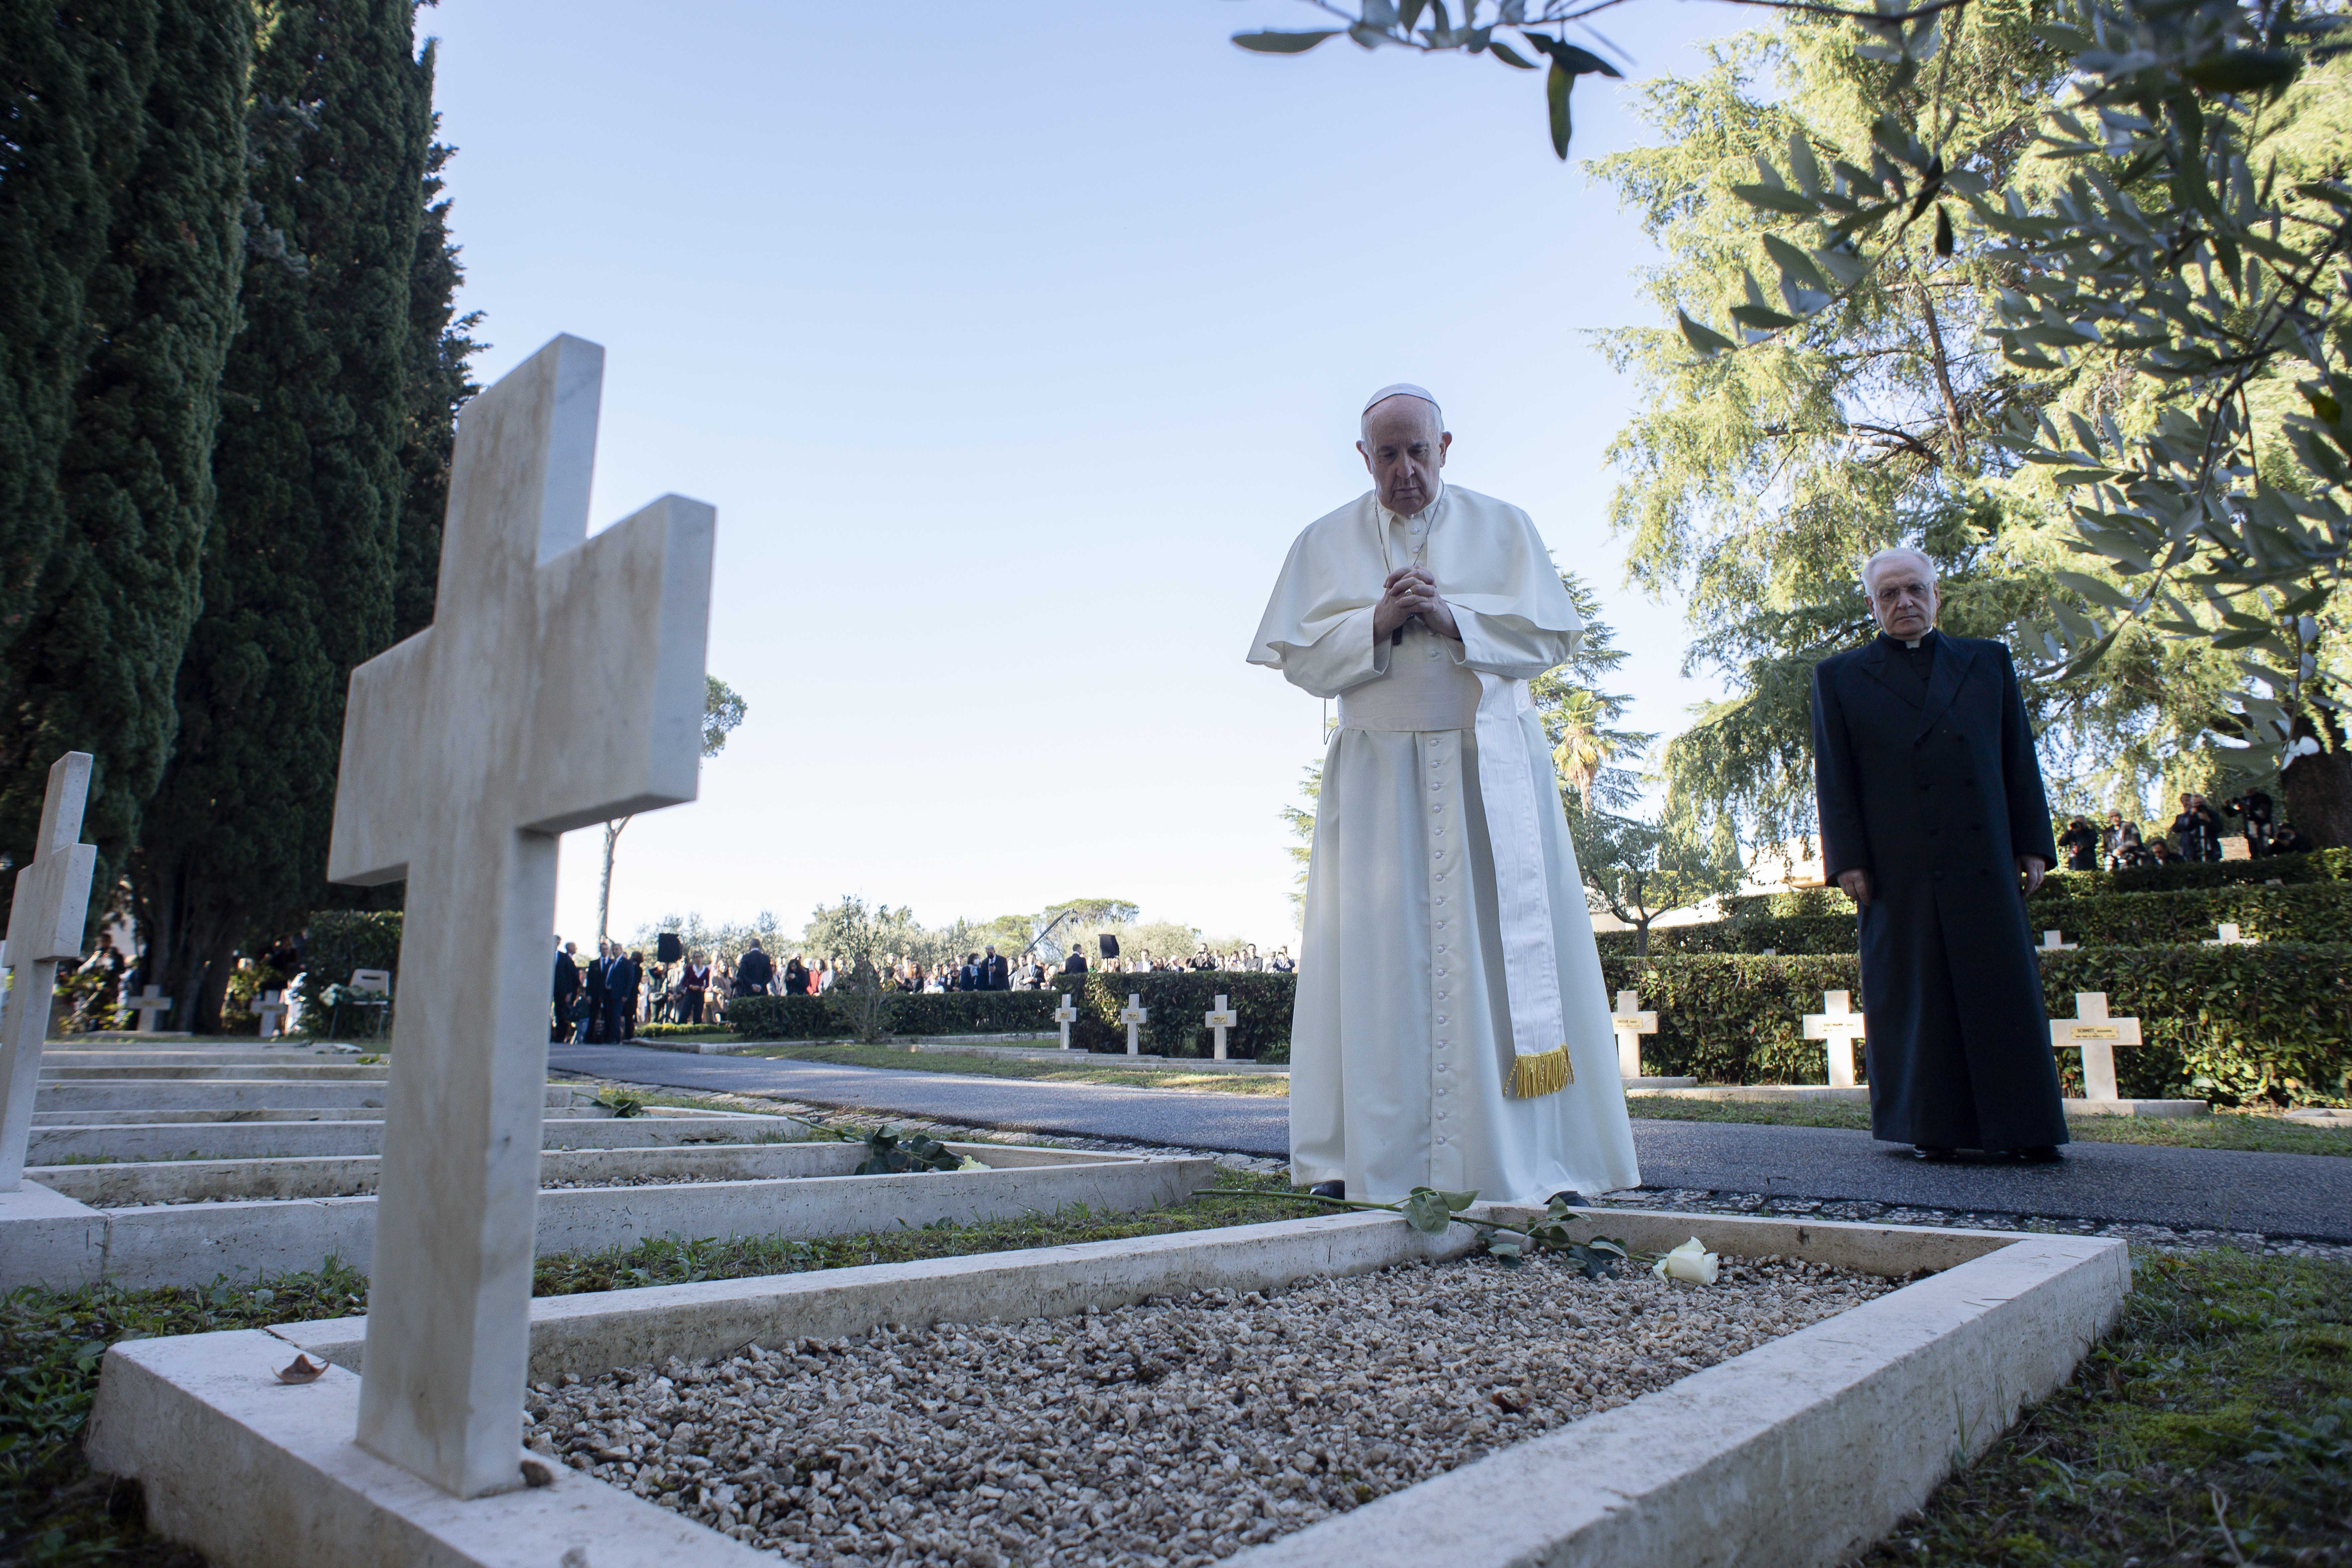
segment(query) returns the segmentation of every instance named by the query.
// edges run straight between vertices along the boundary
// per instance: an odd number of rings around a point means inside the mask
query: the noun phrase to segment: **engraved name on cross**
[[[33,858],[16,873],[5,948],[10,984],[0,1015],[0,1193],[20,1188],[58,962],[79,957],[95,869],[96,848],[79,842],[93,760],[90,753],[68,752],[50,768]]]
[[[1824,992],[1824,1014],[1803,1016],[1803,1037],[1826,1042],[1828,1083],[1832,1086],[1852,1087],[1855,1082],[1854,1044],[1865,1035],[1864,1016],[1852,1012],[1850,992],[1842,990]]]
[[[1636,1079],[1643,1077],[1640,1059],[1640,1040],[1643,1036],[1653,1035],[1658,1031],[1658,1015],[1654,1011],[1644,1011],[1641,1007],[1638,993],[1634,991],[1621,991],[1616,994],[1616,1005],[1611,1020],[1617,1045],[1622,1079]]]
[[[603,363],[601,347],[563,335],[474,399],[459,419],[433,625],[352,672],[328,874],[339,883],[407,882],[357,1436],[360,1446],[464,1498],[518,1487],[547,1045],[547,950],[553,925],[559,834],[694,798],[697,791],[715,517],[708,505],[668,495],[592,539],[585,538]]]
[[[2077,1016],[2074,1019],[2052,1019],[2050,1025],[2053,1049],[2080,1048],[2082,1055],[2086,1100],[2116,1102],[2119,1098],[2113,1051],[2116,1046],[2138,1047],[2143,1043],[2138,1017],[2110,1018],[2105,993],[2076,994]]]

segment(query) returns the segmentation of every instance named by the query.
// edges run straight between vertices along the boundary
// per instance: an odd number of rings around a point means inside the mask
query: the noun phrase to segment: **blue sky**
[[[1707,686],[1680,679],[1681,613],[1624,589],[1601,453],[1631,407],[1585,331],[1650,321],[1634,276],[1651,252],[1608,193],[1549,154],[1538,80],[1486,60],[1365,54],[1342,42],[1290,60],[1248,56],[1225,40],[1237,26],[1313,25],[1307,7],[1274,0],[861,5],[448,0],[419,19],[440,41],[438,93],[469,308],[484,311],[486,383],[565,330],[608,350],[593,528],[671,490],[717,505],[720,543],[709,665],[748,699],[749,721],[704,773],[700,801],[635,822],[622,841],[614,895],[616,932],[672,910],[797,920],[843,892],[912,906],[931,923],[1097,894],[1267,945],[1288,939],[1286,834],[1276,814],[1319,749],[1318,704],[1242,658],[1276,569],[1298,529],[1367,488],[1352,443],[1362,395],[1401,378],[1435,389],[1457,438],[1447,478],[1527,507],[1560,560],[1601,585],[1624,645],[1636,725],[1671,732]],[[1651,2],[1611,16],[1638,76],[1695,68],[1696,40],[1748,20],[1735,9]],[[1576,94],[1580,157],[1641,141],[1628,89],[1587,79]],[[597,836],[567,839],[558,930],[593,936]]]

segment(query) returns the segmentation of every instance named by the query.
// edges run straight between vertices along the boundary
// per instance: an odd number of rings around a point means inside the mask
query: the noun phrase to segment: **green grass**
[[[1219,1072],[1118,1067],[1119,1058],[1093,1053],[1073,1052],[1069,1062],[911,1051],[901,1046],[846,1044],[758,1047],[740,1054],[747,1056],[906,1070],[952,1073],[1037,1080],[1261,1095],[1287,1096],[1287,1075]]]
[[[2137,1285],[2120,1324],[2064,1389],[2044,1402],[1862,1561],[1874,1568],[2115,1568],[2120,1564],[2298,1564],[2309,1568],[2352,1563],[2352,1265],[2220,1253],[2136,1258]]]
[[[2240,1151],[2352,1155],[2352,1129],[2302,1125],[2277,1114],[2217,1110],[2210,1116],[2173,1119],[2104,1116],[2069,1117],[2067,1125],[2074,1141],[2137,1143]],[[1823,1100],[1784,1102],[1717,1101],[1639,1094],[1627,1096],[1628,1113],[1637,1119],[1745,1123],[1868,1130],[1872,1122],[1866,1103]]]

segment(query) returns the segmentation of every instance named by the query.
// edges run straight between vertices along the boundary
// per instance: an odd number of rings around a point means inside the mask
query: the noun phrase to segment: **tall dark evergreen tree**
[[[436,142],[429,149],[423,184],[424,208],[410,283],[409,333],[409,408],[401,459],[405,486],[399,521],[394,602],[394,637],[404,638],[431,623],[457,415],[479,388],[470,378],[468,361],[484,347],[469,335],[481,318],[478,311],[457,316],[454,300],[463,274],[458,247],[450,238],[441,169],[456,150]],[[434,63],[434,45],[427,41],[423,65],[429,77]]]
[[[268,226],[285,236],[290,264],[249,266],[244,286],[245,327],[228,354],[214,469],[220,495],[205,550],[204,606],[178,675],[178,747],[148,813],[134,874],[141,922],[183,1026],[213,1026],[236,947],[249,936],[293,926],[322,896],[348,672],[393,640],[404,441],[411,406],[410,315],[431,128],[430,61],[415,56],[412,0],[305,0],[268,7],[253,79],[255,109],[289,127],[251,172],[252,193]]]
[[[0,654],[0,851],[21,858],[35,836],[47,765],[66,749],[89,750],[98,758],[84,831],[103,851],[100,887],[111,886],[169,752],[176,723],[173,688],[197,602],[200,548],[209,522],[219,374],[236,329],[245,250],[246,97],[254,50],[252,0],[174,0],[171,5],[8,7],[7,55],[79,69],[79,98],[16,79],[12,121],[33,128],[10,142],[0,181],[5,279],[0,285],[11,360],[12,391],[40,384],[9,436],[57,426],[53,383],[71,350],[63,434],[52,454],[12,445],[0,461],[10,633]],[[76,108],[83,118],[69,132],[42,122]],[[57,199],[45,222],[28,210],[45,191]],[[16,37],[27,15],[45,25]]]

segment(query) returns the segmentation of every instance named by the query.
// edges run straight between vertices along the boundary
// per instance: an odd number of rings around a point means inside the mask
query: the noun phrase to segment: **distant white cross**
[[[277,1037],[281,1032],[279,1020],[289,1011],[281,990],[272,990],[262,993],[254,1010],[259,1017],[259,1037],[265,1039]]]
[[[154,1019],[156,1015],[168,1012],[175,1005],[173,999],[163,995],[159,988],[150,983],[135,996],[124,998],[121,1004],[122,1009],[137,1014],[136,1033],[155,1032]]]
[[[1828,1062],[1828,1081],[1832,1086],[1851,1087],[1855,1083],[1854,1044],[1865,1037],[1864,1016],[1851,1011],[1851,992],[1839,990],[1824,992],[1824,1013],[1803,1017],[1803,1037],[1825,1041]]]
[[[1227,994],[1218,994],[1215,998],[1215,1008],[1204,1015],[1204,1023],[1214,1033],[1213,1059],[1223,1061],[1227,1059],[1227,1030],[1238,1027],[1238,1013],[1230,1007]]]
[[[2242,936],[2240,927],[2234,923],[2221,923],[2217,927],[2218,934],[2217,939],[2206,939],[2203,945],[2247,945],[2254,943],[2254,940]]]
[[[79,842],[93,760],[90,753],[68,752],[50,768],[33,858],[16,870],[5,947],[10,984],[0,1010],[0,1193],[19,1189],[59,962],[79,957],[95,868],[96,848]]]
[[[2086,1099],[2111,1101],[2119,1100],[2113,1051],[2116,1046],[2138,1047],[2143,1043],[2138,1017],[2110,1017],[2105,993],[2076,994],[2077,1016],[2074,1019],[2052,1019],[2050,1025],[2053,1049],[2078,1048],[2082,1051]]]
[[[2042,952],[2073,951],[2079,948],[2079,943],[2063,942],[2061,931],[2056,930],[2045,930],[2042,934]]]
[[[1640,1043],[1641,1037],[1658,1033],[1658,1015],[1654,1011],[1642,1011],[1638,992],[1629,990],[1617,992],[1615,1009],[1611,1020],[1616,1041],[1622,1079],[1641,1079]]]
[[[1066,1051],[1071,1048],[1070,1031],[1078,1016],[1070,994],[1061,994],[1060,1004],[1052,1016],[1059,1026],[1060,1036],[1060,1048]]]
[[[467,405],[457,426],[433,625],[352,672],[328,875],[362,886],[406,879],[396,1053],[384,1118],[358,1435],[360,1446],[464,1498],[518,1484],[547,1047],[547,974],[560,833],[695,798],[701,741],[715,515],[708,506],[670,495],[589,539],[586,534],[604,351],[561,336]]]
[[[1139,1028],[1150,1017],[1149,1010],[1139,1005],[1139,994],[1130,993],[1126,1005],[1118,1015],[1119,1021],[1126,1026],[1127,1042],[1127,1054],[1132,1057],[1139,1054]]]

